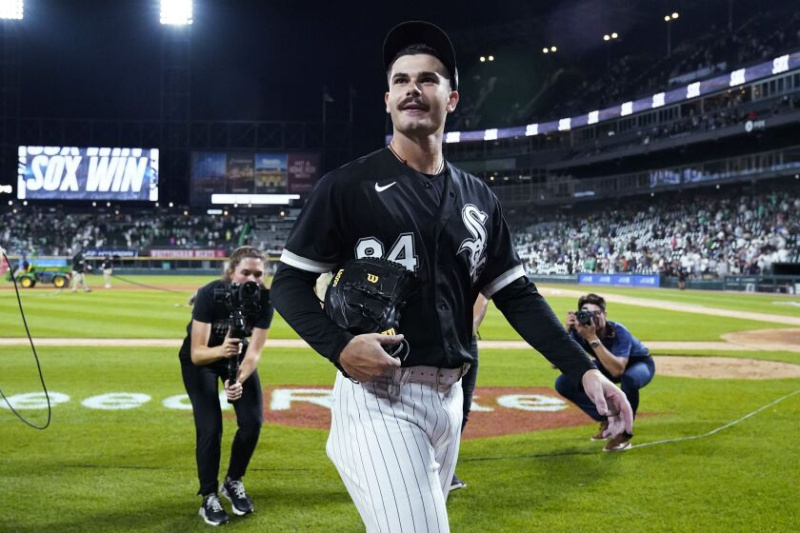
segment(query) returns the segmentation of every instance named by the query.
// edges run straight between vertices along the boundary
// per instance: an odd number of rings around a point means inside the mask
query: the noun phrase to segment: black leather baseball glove
[[[324,308],[328,316],[341,327],[355,335],[368,333],[399,334],[398,329],[401,311],[407,300],[414,291],[418,281],[415,275],[400,264],[384,259],[364,258],[350,260],[332,278],[325,296]],[[404,358],[407,354],[407,342],[393,347],[386,347],[391,356]]]

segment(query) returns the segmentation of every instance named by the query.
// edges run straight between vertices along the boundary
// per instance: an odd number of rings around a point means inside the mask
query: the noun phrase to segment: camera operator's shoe
[[[608,427],[608,422],[606,421],[602,421],[604,422],[601,422],[599,430],[596,434],[592,436],[590,440],[593,441],[598,441],[607,440],[607,438],[603,436],[604,431],[606,431]]]
[[[232,509],[235,514],[240,516],[252,513],[254,509],[252,502],[247,496],[242,482],[238,480],[231,480],[227,477],[219,489],[222,495],[232,503]]]
[[[630,448],[631,444],[630,442],[632,435],[626,433],[622,433],[614,437],[604,446],[603,451],[606,452],[620,452]]]
[[[464,488],[468,485],[463,481],[454,473],[454,474],[451,481],[450,489],[449,489],[451,492],[460,489]]]
[[[217,526],[228,522],[228,517],[221,504],[217,495],[218,494],[213,493],[203,497],[202,505],[199,511],[199,515],[204,519],[205,523],[213,526]]]

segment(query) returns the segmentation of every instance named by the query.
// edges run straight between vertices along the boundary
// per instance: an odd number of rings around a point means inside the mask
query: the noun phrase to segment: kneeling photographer
[[[192,319],[187,328],[187,334],[179,354],[184,384],[191,401],[196,429],[196,457],[202,504],[199,513],[208,524],[215,525],[226,523],[228,518],[218,498],[217,489],[230,501],[234,514],[243,515],[254,511],[241,481],[258,442],[263,420],[263,396],[257,369],[273,314],[273,309],[269,302],[268,290],[262,287],[267,258],[255,247],[240,247],[232,253],[224,277],[199,288],[193,306]],[[218,380],[222,381],[228,403],[232,403],[236,414],[238,428],[233,441],[227,474],[222,484],[218,484],[223,426]]]
[[[599,370],[612,381],[620,384],[632,408],[635,417],[639,404],[639,391],[651,381],[655,374],[655,365],[647,347],[631,334],[627,328],[620,323],[607,320],[605,299],[597,294],[590,293],[578,298],[578,312],[568,312],[566,327],[572,337],[596,362]],[[600,430],[591,440],[604,440],[603,433],[607,424],[583,390],[581,386],[561,375],[556,379],[555,388],[560,394],[574,403],[590,417],[601,423]],[[608,452],[622,451],[630,447],[631,435],[623,433],[612,439],[605,445],[604,450]]]

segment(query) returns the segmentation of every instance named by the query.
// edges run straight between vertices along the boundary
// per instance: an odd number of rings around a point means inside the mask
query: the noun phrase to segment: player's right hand
[[[220,355],[224,358],[228,359],[235,356],[238,356],[240,352],[240,347],[241,339],[235,338],[230,337],[230,332],[225,338],[222,345],[220,347]]]
[[[387,354],[382,346],[398,344],[404,339],[404,335],[384,335],[374,333],[355,336],[340,353],[339,363],[350,377],[360,382],[366,382],[389,374],[391,370],[401,366],[400,360],[392,357]]]

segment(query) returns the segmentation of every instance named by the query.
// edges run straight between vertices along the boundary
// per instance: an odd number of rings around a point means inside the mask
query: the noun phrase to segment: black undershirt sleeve
[[[492,299],[515,330],[532,346],[541,353],[565,375],[577,384],[581,384],[581,379],[585,371],[597,368],[584,351],[569,335],[535,285],[526,277],[521,277],[496,293]]]
[[[271,301],[275,308],[292,328],[314,349],[333,363],[341,370],[338,360],[341,352],[354,336],[341,328],[324,313],[314,292],[314,286],[319,274],[308,272],[280,263],[270,286]]]

